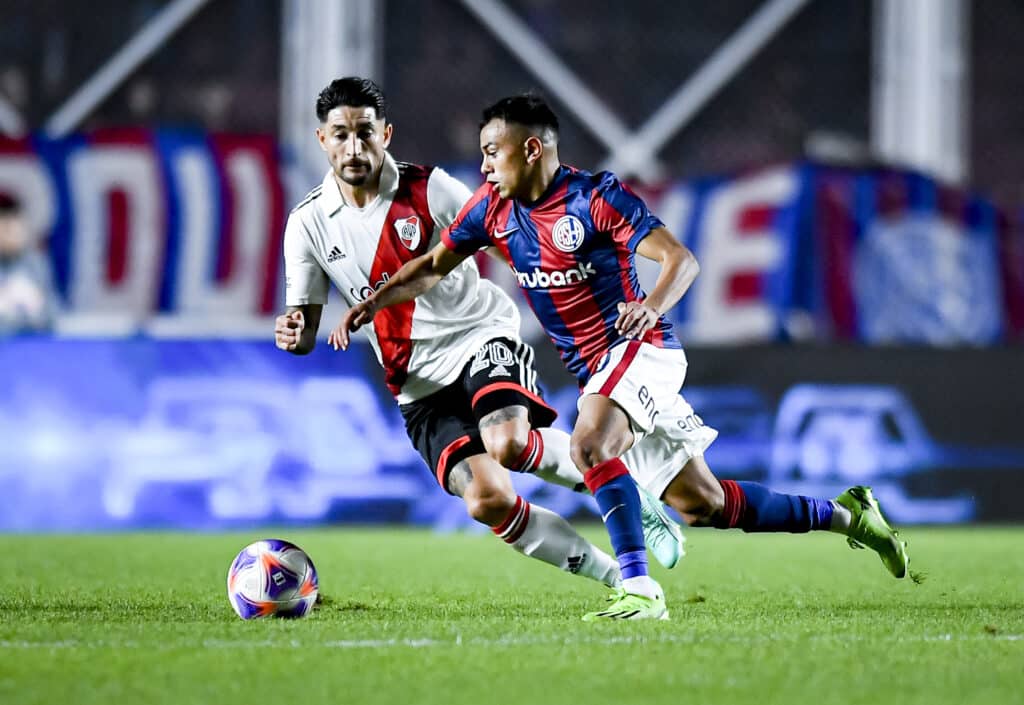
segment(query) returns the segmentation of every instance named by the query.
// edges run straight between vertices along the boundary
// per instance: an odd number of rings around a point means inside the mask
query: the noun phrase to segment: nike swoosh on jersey
[[[621,503],[610,509],[607,513],[602,515],[602,521],[607,522],[608,517],[618,509],[626,506]]]
[[[506,237],[520,228],[515,227],[505,230],[495,230],[493,233],[493,239],[502,239]]]

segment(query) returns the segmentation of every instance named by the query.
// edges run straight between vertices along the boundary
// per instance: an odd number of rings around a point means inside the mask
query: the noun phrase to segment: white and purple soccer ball
[[[305,552],[290,542],[279,539],[264,539],[246,546],[236,557],[232,563],[227,576],[227,592],[232,607],[243,620],[274,616],[295,618],[305,616],[311,611],[318,595],[318,579],[315,567]]]

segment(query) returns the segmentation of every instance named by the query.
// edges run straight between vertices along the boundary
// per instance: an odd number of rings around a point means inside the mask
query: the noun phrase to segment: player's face
[[[334,107],[328,114],[326,120],[317,131],[318,138],[337,177],[349,184],[357,187],[374,183],[378,177],[392,133],[392,125],[377,117],[375,108],[369,107],[343,106]]]
[[[12,213],[0,213],[0,256],[10,256],[18,254],[25,249],[28,243],[28,234],[21,217]]]
[[[530,164],[527,159],[526,141],[529,136],[528,132],[519,126],[507,124],[504,120],[495,119],[485,124],[480,133],[480,145],[482,156],[481,171],[488,182],[494,184],[499,196],[504,199],[516,197],[525,191],[530,170]]]

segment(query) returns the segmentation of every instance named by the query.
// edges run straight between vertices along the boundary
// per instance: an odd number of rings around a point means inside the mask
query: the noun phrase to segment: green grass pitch
[[[673,619],[660,623],[581,623],[580,614],[603,603],[602,586],[521,557],[489,535],[438,535],[427,531],[336,528],[221,534],[131,534],[92,536],[0,536],[7,562],[0,576],[0,703],[221,703],[250,702],[462,704],[632,703],[780,703],[909,704],[1024,703],[1024,528],[964,529],[907,529],[913,568],[928,574],[924,584],[891,579],[873,552],[850,550],[833,534],[756,536],[709,530],[689,530],[689,554],[674,571],[655,570],[666,592]],[[224,593],[229,562],[244,544],[270,535],[291,539],[308,551],[318,567],[325,604],[306,620],[242,622],[232,613]],[[587,533],[607,546],[599,526]]]

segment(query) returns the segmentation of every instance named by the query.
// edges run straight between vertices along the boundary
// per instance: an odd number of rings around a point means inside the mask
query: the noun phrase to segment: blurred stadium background
[[[707,456],[720,476],[762,480],[787,491],[829,495],[853,483],[871,484],[897,523],[1024,521],[1023,507],[1012,491],[1024,478],[1024,383],[1015,377],[1024,367],[1024,9],[1016,0],[710,0],[595,3],[573,0],[109,0],[95,4],[50,0],[4,0],[0,54],[0,197],[18,205],[31,244],[0,262],[0,530],[21,532],[134,528],[242,528],[268,523],[407,522],[455,529],[469,524],[460,503],[442,494],[411,448],[368,346],[293,359],[272,346],[272,316],[283,307],[280,241],[285,215],[326,169],[313,135],[315,95],[333,77],[359,73],[379,80],[390,98],[398,158],[443,166],[476,185],[478,110],[501,95],[534,88],[550,98],[563,120],[563,157],[583,169],[612,168],[630,179],[702,263],[702,275],[673,315],[691,357],[686,396],[721,436]],[[569,424],[577,392],[525,310],[525,333],[538,349],[547,390]],[[566,514],[591,511],[587,500],[517,477],[521,491]],[[490,274],[511,288],[512,278],[491,266]]]

